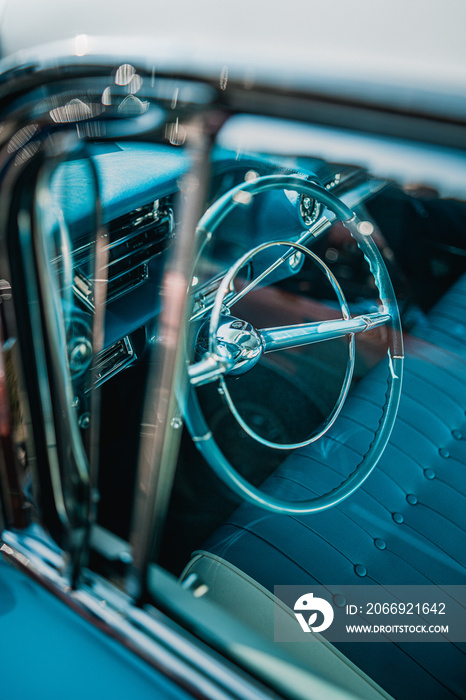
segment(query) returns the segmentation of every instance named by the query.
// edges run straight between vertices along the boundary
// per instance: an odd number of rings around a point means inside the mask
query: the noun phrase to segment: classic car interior
[[[161,382],[169,359],[178,366],[176,396],[162,398],[171,418],[167,431],[178,455],[167,473],[160,467],[147,597],[156,600],[161,567],[195,598],[210,600],[262,635],[276,584],[321,584],[338,600],[340,585],[465,585],[466,492],[466,187],[451,188],[440,173],[423,181],[402,178],[403,163],[395,173],[382,161],[372,171],[369,145],[355,160],[329,158],[314,126],[262,116],[232,116],[218,132],[208,157],[208,178],[199,211],[189,209],[190,191],[203,188],[189,177],[200,159],[178,119],[150,138],[104,138],[79,126],[81,105],[75,100],[49,114],[62,128],[77,120],[78,144],[51,154],[40,148],[35,129],[24,125],[8,143],[20,168],[37,153],[46,153],[36,172],[36,195],[18,206],[20,229],[22,206],[33,206],[44,267],[28,258],[35,236],[6,244],[34,274],[45,309],[43,327],[56,326],[63,384],[49,372],[57,397],[62,390],[71,409],[69,445],[77,436],[94,472],[98,493],[88,566],[116,583],[125,579],[140,511],[141,461],[158,425],[149,389],[154,376]],[[363,698],[466,698],[465,647],[457,642],[431,643],[330,644],[323,637],[319,645],[288,645],[287,652],[300,668],[308,668]],[[198,220],[195,240],[186,248],[185,220]],[[47,496],[28,484],[31,513]],[[193,259],[187,291],[178,263]],[[130,117],[142,108],[131,93],[126,108]],[[63,485],[75,494],[76,480],[62,472]],[[46,341],[33,355],[52,353]],[[283,146],[295,129],[298,134],[292,145]],[[166,312],[169,295],[178,301]],[[162,356],[158,346],[172,349]]]

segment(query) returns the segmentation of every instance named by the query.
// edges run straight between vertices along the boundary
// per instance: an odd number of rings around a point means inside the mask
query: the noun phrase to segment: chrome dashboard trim
[[[93,385],[96,387],[100,386],[119,372],[131,365],[137,358],[130,336],[126,336],[111,346],[100,351],[96,356],[94,364],[94,373],[93,377],[94,381]],[[91,392],[91,386],[86,386],[85,393]]]
[[[167,204],[163,212],[155,208],[157,200],[153,203],[151,212],[133,220],[127,220],[130,216],[137,215],[141,207],[111,221],[107,224],[104,237],[107,241],[102,247],[102,252],[108,257],[106,267],[108,278],[108,302],[112,302],[137,288],[149,280],[149,262],[164,252],[169,245],[174,231],[174,215],[172,207]],[[74,249],[73,254],[75,266],[73,282],[73,292],[88,309],[94,312],[94,283],[82,272],[82,267],[94,260],[93,243],[86,243]],[[112,275],[112,267],[120,266],[129,260],[130,265]],[[132,277],[115,289],[110,286],[128,275]],[[131,263],[131,258],[135,255],[139,257],[144,250],[148,251],[145,259],[139,259]],[[120,248],[122,252],[112,259],[110,254]],[[144,241],[138,246],[139,236],[144,236]],[[61,258],[57,257],[53,262],[57,264]],[[119,232],[129,230],[120,237]],[[161,250],[150,250],[160,246]]]

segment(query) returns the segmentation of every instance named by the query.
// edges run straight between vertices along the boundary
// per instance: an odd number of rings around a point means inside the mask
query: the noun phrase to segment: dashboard
[[[156,336],[155,326],[161,306],[161,281],[167,253],[175,238],[185,195],[183,179],[190,169],[190,157],[183,148],[161,144],[123,143],[90,144],[85,151],[61,164],[54,172],[50,184],[57,242],[54,263],[68,288],[67,335],[68,360],[77,404],[82,406],[81,417],[87,415],[87,397],[91,388],[89,368],[92,360],[92,326],[95,309],[96,277],[106,280],[104,338],[94,364],[93,382],[99,386],[143,357]],[[335,216],[310,197],[284,190],[273,190],[246,202],[240,202],[220,225],[204,251],[203,271],[194,271],[191,295],[194,318],[211,305],[223,276],[239,257],[263,242],[284,239],[296,242],[306,228],[317,238],[333,224]],[[207,207],[235,185],[261,176],[275,174],[296,174],[330,190],[354,209],[387,185],[383,180],[369,176],[363,168],[330,164],[318,159],[275,157],[258,154],[241,154],[223,147],[213,149]],[[273,281],[292,277],[298,269],[283,265]],[[256,267],[250,274],[261,273]]]

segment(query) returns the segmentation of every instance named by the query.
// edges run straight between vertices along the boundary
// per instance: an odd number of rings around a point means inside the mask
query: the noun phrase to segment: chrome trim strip
[[[94,365],[93,386],[98,387],[124,369],[130,365],[136,360],[136,356],[133,345],[129,336],[126,336],[108,348],[104,349],[96,356]],[[85,393],[91,392],[91,386],[86,386]]]

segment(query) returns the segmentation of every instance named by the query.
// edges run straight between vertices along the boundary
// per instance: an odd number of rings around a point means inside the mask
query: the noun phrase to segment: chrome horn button
[[[228,374],[233,375],[238,375],[243,374],[256,365],[262,354],[263,348],[260,336],[251,324],[247,322],[231,316],[222,316],[217,331],[217,352],[220,356],[224,356],[233,361],[233,367],[229,369]]]

